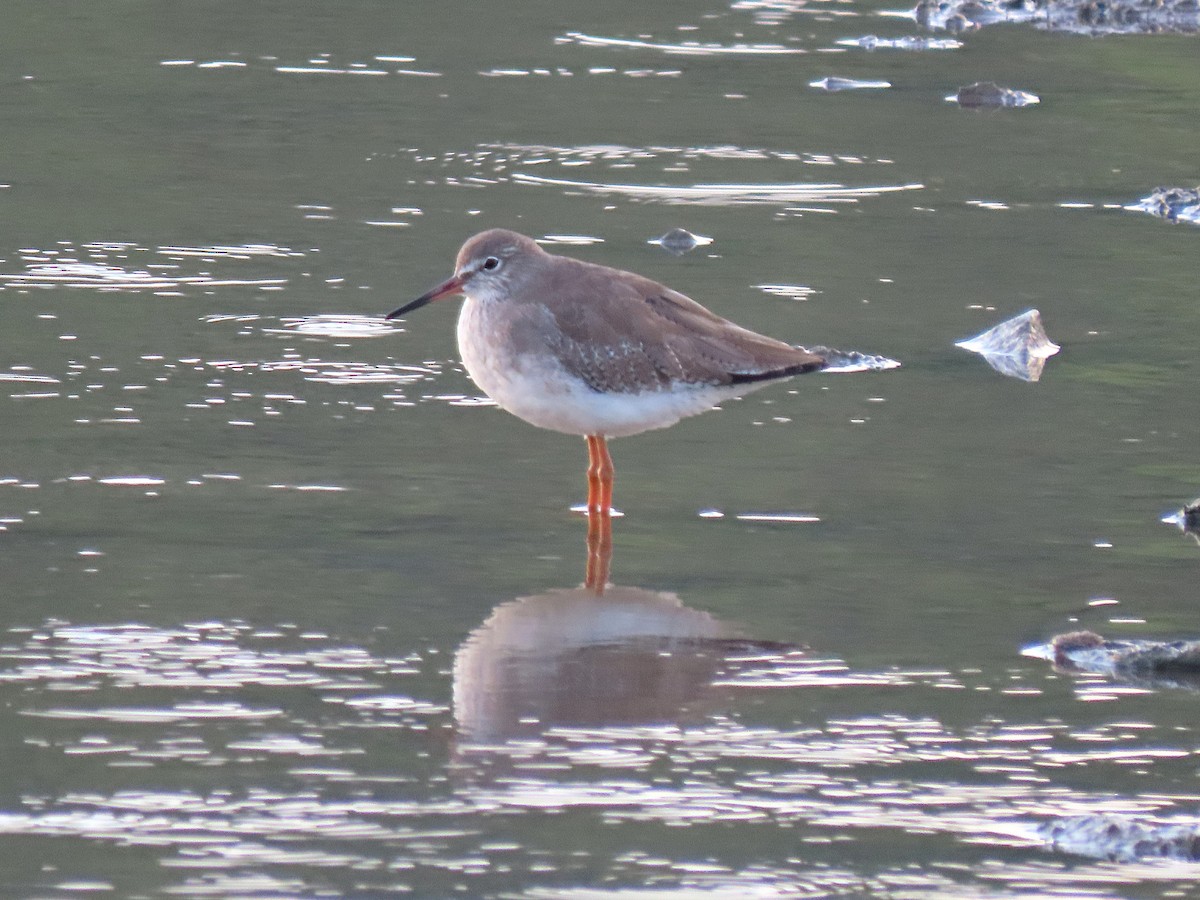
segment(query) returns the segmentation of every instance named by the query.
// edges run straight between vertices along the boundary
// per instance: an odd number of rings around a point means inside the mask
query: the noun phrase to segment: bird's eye
[[[482,266],[483,269],[490,271],[497,269],[501,264],[501,260],[493,255],[485,259]]]

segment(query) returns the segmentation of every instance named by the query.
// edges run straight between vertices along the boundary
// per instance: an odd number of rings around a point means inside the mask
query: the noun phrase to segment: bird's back
[[[722,318],[685,295],[640,275],[558,256],[555,265],[546,268],[537,290],[529,293],[555,326],[549,331],[554,351],[566,368],[576,370],[594,389],[625,391],[667,389],[674,385],[731,385],[776,379],[822,368],[824,357],[744,328]]]

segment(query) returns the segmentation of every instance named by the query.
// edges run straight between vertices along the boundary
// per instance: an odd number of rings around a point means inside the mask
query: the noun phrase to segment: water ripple
[[[60,242],[59,246],[47,249],[25,248],[20,251],[25,270],[0,274],[0,290],[62,287],[127,292],[151,291],[161,294],[174,294],[185,288],[252,287],[268,290],[281,288],[289,280],[282,277],[240,277],[220,276],[209,271],[186,271],[182,264],[193,266],[196,259],[211,262],[243,262],[269,258],[289,259],[303,257],[303,253],[275,245],[261,244],[203,246],[196,247],[165,245],[153,249],[126,242],[89,242],[76,248],[68,242]],[[145,255],[146,261],[141,265],[135,264],[132,257]]]
[[[382,317],[347,314],[318,314],[318,315],[295,317],[281,317],[281,328],[262,328],[263,333],[274,334],[294,334],[311,335],[338,338],[369,338],[391,335],[400,330]]]
[[[646,49],[658,51],[668,55],[691,56],[775,56],[805,54],[807,49],[776,44],[751,44],[745,43],[723,44],[688,41],[675,43],[585,34],[581,32],[568,32],[555,40],[560,44],[577,44],[581,46],[626,49]]]
[[[124,765],[122,785],[112,788],[44,787],[0,811],[0,834],[80,838],[117,847],[157,848],[161,870],[180,874],[165,893],[227,895],[249,877],[294,895],[311,895],[315,870],[354,870],[363,891],[406,890],[446,896],[466,876],[490,877],[500,868],[556,873],[557,884],[593,883],[597,864],[604,880],[640,885],[651,871],[662,886],[722,889],[773,883],[770,873],[740,869],[721,858],[635,851],[589,860],[587,880],[571,859],[507,838],[514,816],[570,813],[606,824],[679,827],[747,823],[794,830],[807,855],[864,829],[892,831],[910,841],[952,840],[1007,855],[1001,884],[1078,897],[1081,876],[1053,856],[1080,852],[1059,837],[1081,816],[1097,821],[1157,822],[1194,827],[1195,792],[1185,789],[1195,755],[1190,732],[1123,718],[1082,728],[1032,711],[1019,724],[1001,710],[953,723],[925,714],[813,715],[786,728],[717,714],[611,725],[547,723],[515,739],[477,741],[460,731],[448,745],[448,758],[424,761],[454,728],[449,708],[405,689],[430,672],[422,653],[390,658],[324,634],[286,625],[257,628],[240,621],[203,621],[166,629],[144,624],[90,625],[53,622],[10,631],[0,653],[0,680],[14,709],[29,718],[24,737],[37,752],[62,753],[86,776]],[[993,710],[1001,688],[1030,688],[1018,673],[999,681],[948,671],[861,672],[839,659],[722,643],[733,654],[720,686],[769,698],[792,695],[815,711],[823,701],[810,688],[868,690],[904,685],[894,702],[922,688],[992,689]],[[958,886],[924,874],[883,869],[869,876],[877,891],[916,897],[997,896],[986,876]],[[1123,868],[1088,870],[1096,890],[1129,878],[1191,879],[1195,863],[1134,857]],[[164,789],[155,765],[221,766],[237,788]],[[1141,794],[1121,795],[1108,788],[1114,767],[1151,767],[1157,775]],[[811,872],[797,861],[780,884],[833,884],[842,877],[818,858]],[[418,761],[397,770],[368,753],[373,728],[392,758]],[[160,691],[157,702],[144,702],[147,687]],[[434,653],[427,662],[440,671],[446,661]],[[861,878],[846,893],[860,896]]]
[[[293,360],[242,361],[238,360],[212,360],[206,364],[217,371],[242,373],[250,371],[257,371],[266,373],[299,372],[306,381],[331,384],[388,383],[401,384],[413,384],[435,374],[435,370],[425,366],[394,364],[374,364],[356,361],[332,361],[309,358]]]
[[[591,182],[536,176],[518,172],[512,175],[513,182],[535,186],[552,186],[585,193],[622,195],[628,198],[677,204],[716,205],[796,203],[848,204],[890,193],[923,189],[923,184],[885,185],[852,187],[836,183],[812,184],[799,183],[781,184],[729,184],[661,185]]]
[[[249,686],[298,687],[360,691],[372,685],[371,675],[413,671],[407,665],[376,659],[359,647],[274,648],[269,640],[254,637],[254,629],[243,623],[199,623],[170,630],[135,624],[104,626],[55,625],[29,633],[23,646],[0,647],[0,683],[70,686],[70,691],[95,690],[103,686],[119,688],[169,687],[179,689],[236,688]]]

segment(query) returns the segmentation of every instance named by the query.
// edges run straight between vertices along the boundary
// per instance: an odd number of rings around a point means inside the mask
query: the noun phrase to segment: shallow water
[[[1200,868],[1186,859],[1100,858],[1057,836],[1077,816],[1111,816],[1143,826],[1197,822],[1195,692],[1057,671],[1021,646],[1082,627],[1113,637],[1195,637],[1197,543],[1159,520],[1199,494],[1194,227],[1131,210],[1157,186],[1195,187],[1196,37],[1165,34],[1089,38],[1006,24],[948,37],[870,3],[419,5],[360,3],[114,7],[43,4],[21,7],[0,37],[5,158],[0,174],[0,400],[4,404],[0,510],[6,600],[0,624],[0,886],[14,896],[605,896],[651,889],[669,896],[1123,897],[1190,896]],[[747,326],[790,340],[898,357],[898,371],[798,378],[664,431],[618,441],[612,587],[601,600],[584,592],[583,442],[529,428],[481,399],[456,360],[451,302],[393,324],[377,318],[446,276],[464,237],[491,225],[519,228],[557,251],[651,275]],[[1056,345],[1036,384],[1005,377],[954,344],[1033,307]],[[1040,97],[1026,109],[964,110],[944,98],[980,80]],[[712,241],[677,256],[652,242],[677,226]],[[833,92],[810,86],[827,78],[891,85]]]

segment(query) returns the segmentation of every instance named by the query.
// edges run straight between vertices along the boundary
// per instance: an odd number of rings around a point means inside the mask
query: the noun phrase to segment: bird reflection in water
[[[460,739],[459,749],[540,735],[554,727],[611,727],[699,720],[704,709],[729,689],[718,684],[741,667],[800,652],[797,646],[738,638],[735,627],[706,612],[688,608],[676,594],[608,583],[612,551],[612,527],[609,515],[591,513],[589,517],[587,565],[584,583],[579,587],[552,590],[500,604],[457,650],[453,672],[454,716]]]
[[[598,596],[602,595],[607,587],[610,575],[612,551],[612,528],[611,505],[595,510],[588,510],[587,558],[583,588]]]

